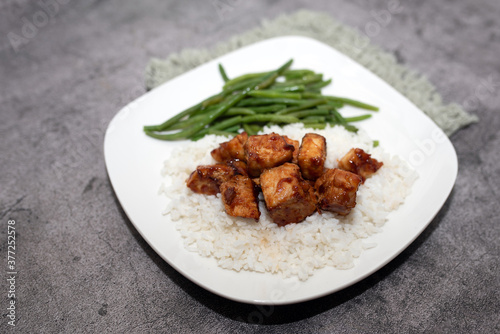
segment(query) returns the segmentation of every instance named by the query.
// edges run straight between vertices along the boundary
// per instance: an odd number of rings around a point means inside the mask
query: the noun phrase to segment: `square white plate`
[[[328,46],[310,38],[290,36],[270,39],[245,47],[207,63],[176,78],[147,93],[120,110],[110,123],[105,136],[104,151],[107,170],[117,196],[126,214],[145,240],[164,260],[190,280],[212,292],[232,300],[257,304],[286,304],[310,300],[342,289],[357,282],[378,270],[405,249],[427,226],[443,205],[455,182],[458,165],[455,150],[446,136],[423,112],[381,79],[349,58]],[[370,119],[357,124],[390,153],[400,155],[418,172],[419,177],[404,204],[396,211],[391,213],[381,232],[366,240],[377,243],[377,247],[363,252],[351,270],[341,270],[326,268],[319,270],[304,283],[294,278],[284,279],[279,275],[220,269],[215,261],[186,250],[174,223],[161,214],[166,205],[166,197],[157,194],[162,180],[160,171],[174,146],[183,145],[183,141],[167,142],[147,137],[142,130],[143,125],[158,124],[181,111],[220,91],[222,83],[217,66],[221,62],[231,77],[250,72],[258,72],[277,68],[291,58],[295,59],[292,68],[308,68],[324,74],[325,78],[333,78],[333,84],[323,89],[324,93],[357,99],[380,107],[380,111]],[[341,110],[346,117],[361,112],[353,108],[346,107]]]

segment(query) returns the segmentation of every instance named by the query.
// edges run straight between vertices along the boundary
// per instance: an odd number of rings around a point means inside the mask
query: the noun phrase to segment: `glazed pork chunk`
[[[280,135],[275,133],[270,134],[249,136],[244,146],[248,170],[248,174],[253,178],[258,177],[264,170],[278,166],[286,162],[292,161],[294,146],[287,143],[285,139]]]
[[[276,224],[283,226],[287,224],[300,222],[310,215],[314,213],[316,209],[316,200],[313,189],[308,182],[302,179],[299,168],[296,164],[286,163],[281,166],[266,170],[261,174],[260,183],[266,205],[271,217]]]
[[[318,207],[322,210],[335,212],[344,216],[350,213],[351,209],[355,207],[356,203],[356,193],[361,182],[361,178],[357,175],[353,173],[335,168],[333,169],[327,169],[321,177],[317,179],[315,186],[318,202]]]
[[[246,132],[242,132],[242,133],[236,136],[232,139],[226,142],[221,143],[219,147],[211,151],[212,157],[218,162],[225,162],[225,161],[237,159],[242,161],[246,161],[245,158],[244,145],[247,140],[248,136]]]
[[[229,160],[225,162],[227,163],[226,164],[231,167],[235,170],[235,174],[239,174],[241,175],[248,176],[246,163],[240,160]]]
[[[367,153],[363,150],[359,148],[352,148],[344,157],[339,160],[338,168],[360,175],[362,183],[369,177],[377,171],[384,164],[371,157],[371,155]]]
[[[195,171],[194,170],[186,181],[187,185],[193,192],[208,195],[214,195],[220,192],[219,188],[222,183],[231,179],[235,175],[237,174],[236,170],[231,166],[224,164],[216,164],[214,165],[202,165],[197,167]]]
[[[315,180],[322,175],[326,158],[326,139],[320,135],[312,133],[307,133],[302,140],[298,155],[298,164],[300,167],[303,177],[308,180]]]
[[[258,191],[254,183],[248,176],[236,175],[228,181],[221,184],[220,188],[222,200],[227,214],[235,217],[252,218],[258,220],[260,216],[260,212],[258,206]]]

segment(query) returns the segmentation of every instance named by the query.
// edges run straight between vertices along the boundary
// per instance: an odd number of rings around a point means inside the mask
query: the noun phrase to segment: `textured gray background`
[[[207,292],[189,281],[160,259],[141,237],[122,211],[109,182],[103,160],[103,138],[108,122],[123,105],[144,93],[143,72],[150,57],[164,57],[188,47],[208,47],[255,26],[263,19],[305,8],[327,12],[341,22],[364,31],[367,23],[374,20],[374,12],[386,9],[389,1],[275,1],[210,0],[204,1],[112,1],[74,1],[47,10],[35,1],[11,0],[0,3],[0,254],[5,268],[8,219],[16,219],[18,280],[16,285],[18,301],[16,329],[8,328],[6,314],[8,288],[4,277],[0,281],[0,332],[171,332],[175,333],[294,332],[383,333],[427,332],[440,333],[499,333],[500,295],[499,267],[500,213],[498,202],[500,194],[500,147],[498,107],[500,103],[500,2],[496,0],[414,1],[402,3],[403,8],[374,38],[372,42],[397,55],[400,62],[430,78],[446,101],[460,103],[480,117],[480,122],[458,132],[451,138],[459,158],[459,173],[455,188],[443,208],[420,237],[403,253],[377,273],[347,289],[314,301],[289,306],[264,308],[232,302]],[[9,31],[21,35],[23,27],[35,19],[41,27],[36,31],[25,31],[28,37],[15,53],[7,37]],[[44,22],[41,9],[51,14],[50,22]]]

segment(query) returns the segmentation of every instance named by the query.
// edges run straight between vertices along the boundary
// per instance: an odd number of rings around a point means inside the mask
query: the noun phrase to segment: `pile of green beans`
[[[242,129],[250,135],[256,134],[266,125],[276,124],[281,125],[301,122],[306,127],[314,129],[323,129],[328,125],[340,125],[351,131],[357,132],[357,128],[350,123],[368,119],[372,114],[366,114],[354,117],[344,117],[337,111],[345,105],[348,105],[372,111],[378,111],[377,107],[358,101],[346,98],[321,94],[321,89],[331,83],[331,79],[324,80],[323,75],[307,69],[290,69],[293,59],[289,61],[276,70],[268,72],[250,73],[229,79],[223,66],[219,63],[219,71],[224,82],[221,92],[206,99],[172,117],[161,124],[144,126],[145,135],[162,140],[198,140],[209,134],[236,136]]]

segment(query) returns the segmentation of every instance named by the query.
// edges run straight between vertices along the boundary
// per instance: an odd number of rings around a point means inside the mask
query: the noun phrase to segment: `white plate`
[[[209,62],[170,81],[151,91],[125,107],[110,122],[104,141],[104,151],[107,170],[116,194],[128,217],[143,237],[162,258],[191,281],[218,295],[237,301],[258,304],[286,304],[309,300],[340,290],[357,282],[384,266],[406,248],[427,226],[443,205],[455,182],[458,165],[455,151],[451,143],[439,128],[412,103],[379,78],[349,58],[328,46],[308,38],[291,36],[271,39],[248,46]],[[148,137],[142,132],[142,126],[160,123],[182,110],[219,91],[222,84],[216,65],[221,62],[230,76],[256,71],[270,70],[278,67],[291,58],[295,59],[292,68],[308,68],[323,73],[326,78],[333,78],[333,84],[323,90],[324,93],[354,98],[379,106],[381,111],[369,120],[358,123],[373,139],[377,139],[387,152],[400,155],[417,170],[419,177],[405,203],[396,211],[391,213],[383,231],[367,240],[379,244],[375,248],[365,251],[355,262],[355,267],[348,270],[326,268],[319,270],[304,283],[294,278],[284,279],[277,275],[225,270],[218,267],[213,259],[207,259],[185,249],[174,223],[161,214],[166,205],[166,198],[157,194],[162,179],[159,171],[172,148],[183,143],[159,141]],[[345,107],[342,111],[345,115],[353,115],[360,110]]]

